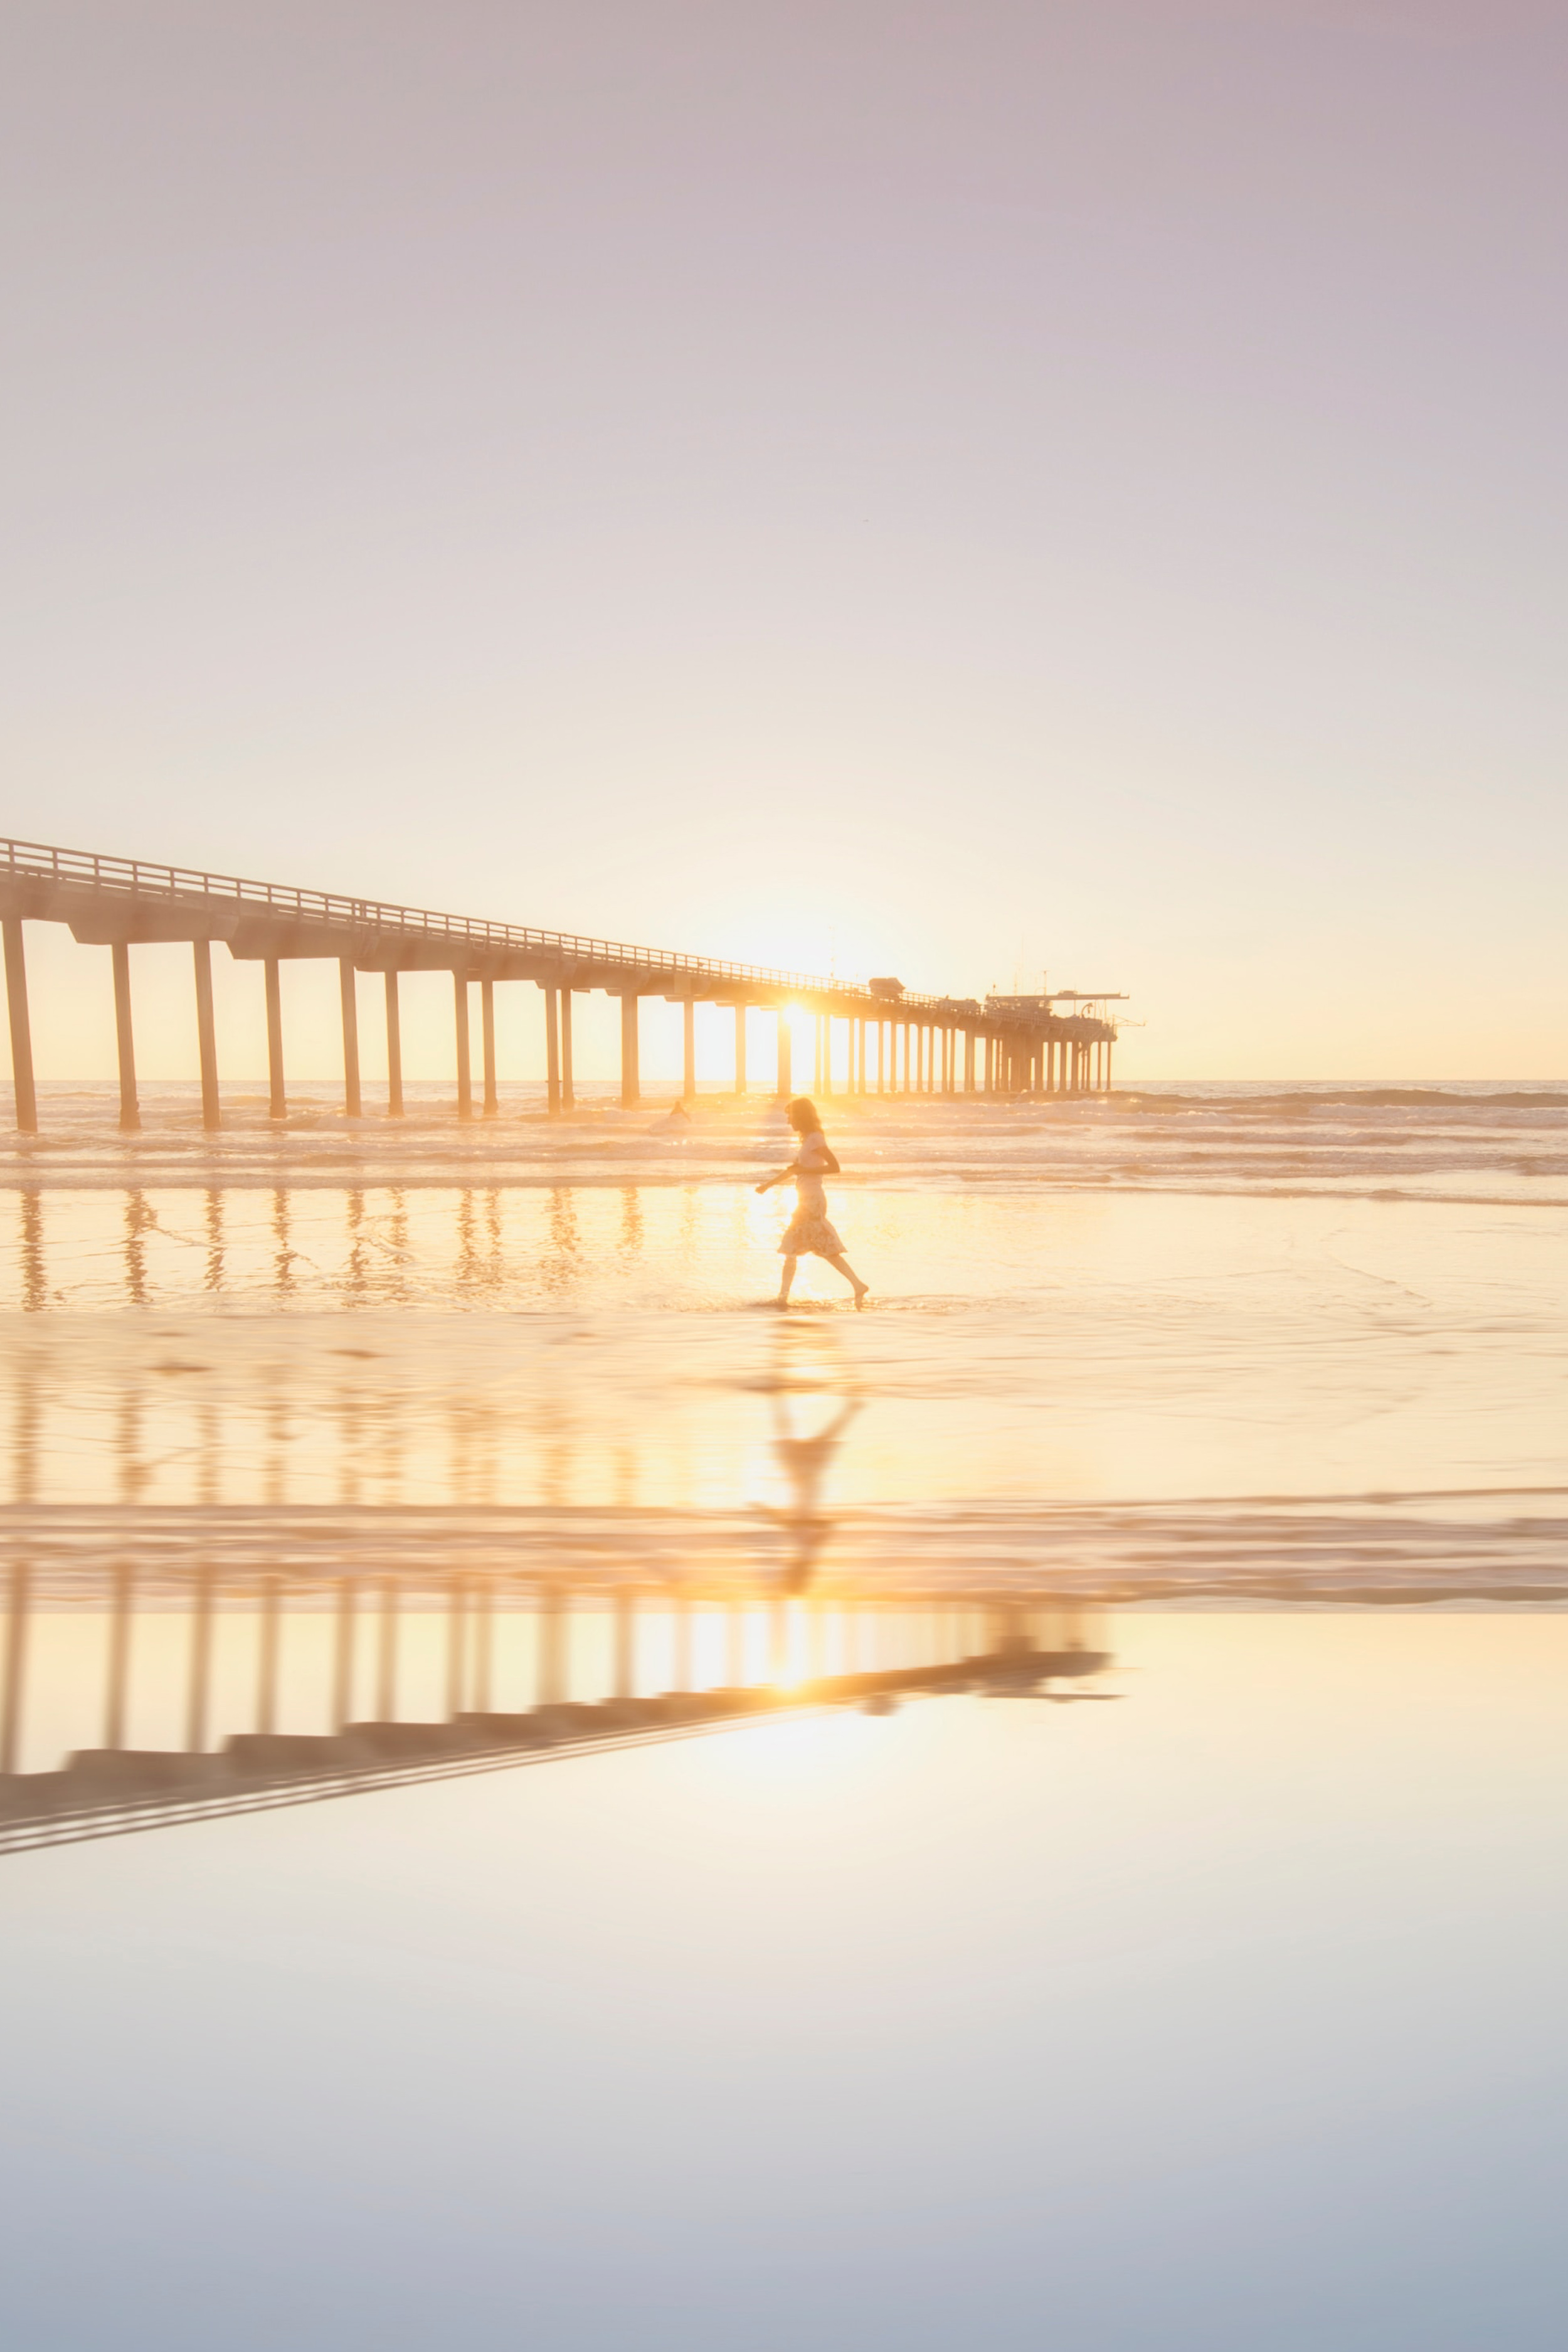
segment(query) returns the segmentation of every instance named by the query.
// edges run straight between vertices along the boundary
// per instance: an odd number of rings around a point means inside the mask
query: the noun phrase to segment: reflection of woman
[[[759,1195],[793,1178],[796,1185],[797,1208],[778,1245],[784,1260],[777,1304],[787,1305],[800,1254],[819,1255],[852,1286],[857,1307],[861,1307],[869,1290],[846,1261],[842,1240],[827,1218],[824,1176],[839,1171],[839,1163],[827,1144],[816,1107],[804,1097],[790,1103],[785,1116],[802,1141],[795,1159],[780,1173],[755,1187]]]
[[[791,1507],[776,1515],[791,1537],[791,1562],[785,1580],[788,1590],[800,1592],[809,1584],[816,1559],[836,1522],[822,1509],[822,1488],[827,1469],[846,1428],[860,1409],[860,1400],[853,1397],[843,1402],[830,1422],[810,1437],[796,1437],[781,1398],[773,1400],[775,1427],[774,1450],[791,1495]]]

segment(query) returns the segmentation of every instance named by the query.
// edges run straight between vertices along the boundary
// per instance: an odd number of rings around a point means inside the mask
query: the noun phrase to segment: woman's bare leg
[[[777,1302],[780,1306],[787,1305],[797,1265],[797,1258],[792,1255],[784,1257]]]
[[[826,1262],[843,1276],[853,1287],[858,1307],[868,1293],[869,1286],[862,1282],[850,1266],[841,1253],[827,1258]]]

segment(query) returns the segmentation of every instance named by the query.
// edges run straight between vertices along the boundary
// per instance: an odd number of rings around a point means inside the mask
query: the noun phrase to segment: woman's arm
[[[798,1172],[800,1163],[798,1159],[774,1176],[756,1185],[753,1190],[759,1194],[764,1194],[776,1186],[788,1181]]]

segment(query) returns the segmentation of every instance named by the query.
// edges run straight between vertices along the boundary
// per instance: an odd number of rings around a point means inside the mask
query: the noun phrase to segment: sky
[[[16,836],[960,994],[1052,985],[1129,992],[1119,1076],[1549,1078],[1564,1075],[1568,330],[1568,9],[1491,0],[10,0],[0,26],[0,183],[4,830]],[[113,1068],[107,954],[29,928],[40,1072],[88,1076]],[[187,956],[136,955],[143,1069],[195,1070]],[[219,958],[221,1045],[252,1076],[262,1069],[258,973]],[[308,1046],[329,1076],[335,973],[292,975]],[[504,1032],[518,1076],[542,1060],[536,992]],[[410,1075],[445,1072],[449,1021],[412,1030]]]

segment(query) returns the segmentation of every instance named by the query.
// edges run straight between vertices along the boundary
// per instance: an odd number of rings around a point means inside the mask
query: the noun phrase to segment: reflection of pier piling
[[[699,1003],[725,1007],[733,1014],[733,1091],[747,1093],[748,1013],[775,1014],[774,1093],[782,1099],[792,1091],[791,1015],[804,1013],[816,1021],[815,1090],[821,1094],[958,1094],[961,1037],[963,1092],[1072,1097],[1110,1090],[1114,996],[1077,992],[979,1000],[911,994],[891,979],[862,984],[479,920],[13,841],[0,842],[0,904],[17,1129],[31,1134],[38,1124],[22,926],[28,920],[66,924],[79,942],[110,947],[123,1129],[139,1128],[130,950],[140,942],[189,940],[194,955],[195,1007],[204,1127],[216,1129],[222,1118],[211,962],[213,943],[262,967],[268,1042],[269,1117],[287,1117],[280,972],[283,961],[324,960],[338,964],[345,1116],[362,1117],[358,976],[381,973],[385,988],[388,1117],[405,1115],[397,978],[405,971],[449,971],[455,987],[456,1116],[473,1118],[469,988],[480,986],[482,1116],[499,1115],[494,991],[498,982],[521,981],[542,991],[546,1029],[547,1108],[552,1114],[573,1108],[572,992],[601,992],[620,1001],[620,1102],[629,1108],[640,1101],[640,1004],[660,999],[682,1007],[684,1095],[695,1093],[694,1013]]]

